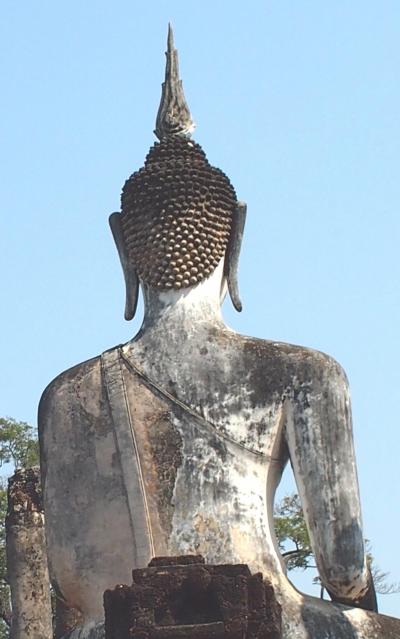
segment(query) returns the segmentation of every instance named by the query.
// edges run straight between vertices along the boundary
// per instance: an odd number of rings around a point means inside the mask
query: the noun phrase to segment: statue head
[[[109,220],[118,249],[125,276],[127,296],[125,319],[132,319],[136,310],[139,280],[143,285],[162,291],[192,288],[209,276],[224,257],[224,273],[235,309],[242,310],[237,289],[237,265],[245,216],[245,205],[238,203],[235,191],[228,178],[222,171],[210,165],[200,145],[189,139],[194,126],[179,77],[177,52],[173,45],[172,30],[169,26],[166,72],[155,132],[160,141],[155,143],[148,153],[143,167],[131,175],[123,187],[121,199],[121,213],[114,213]]]

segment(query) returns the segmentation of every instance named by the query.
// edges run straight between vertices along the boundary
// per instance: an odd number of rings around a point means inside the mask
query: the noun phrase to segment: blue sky
[[[400,92],[400,3],[393,1],[321,1],[185,2],[70,1],[3,2],[0,29],[2,99],[0,103],[1,181],[1,259],[3,312],[1,318],[0,414],[35,423],[38,399],[44,387],[59,372],[133,336],[141,321],[123,321],[124,290],[120,268],[107,223],[108,215],[119,208],[119,195],[124,180],[141,165],[151,144],[163,73],[167,22],[173,21],[186,97],[198,126],[194,136],[213,163],[228,173],[240,198],[248,203],[248,218],[240,268],[240,281],[244,310],[239,316],[227,303],[225,311],[226,322],[242,333],[310,346],[332,354],[346,368],[352,390],[355,437],[366,534],[380,567],[400,582],[400,562],[396,537],[400,524],[398,492],[399,478],[399,236],[400,181],[398,175]],[[400,616],[400,594],[380,598],[381,611]]]

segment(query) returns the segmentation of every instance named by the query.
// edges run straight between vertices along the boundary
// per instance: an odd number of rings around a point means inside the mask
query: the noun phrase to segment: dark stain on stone
[[[324,637],[324,639],[357,639],[358,635],[347,618],[338,611],[338,615],[327,615],[315,609],[310,607],[305,604],[302,609],[302,617],[310,638],[315,637]]]
[[[223,502],[231,496],[238,492],[237,491],[236,487],[232,487],[228,482],[223,480],[218,480],[220,481],[214,483],[212,488],[213,498],[215,502]]]
[[[362,531],[357,521],[354,518],[350,525],[345,527],[337,533],[337,537],[335,545],[336,552],[333,558],[333,565],[339,565],[348,566],[353,564],[360,565],[364,554],[363,539]],[[357,545],[355,544],[355,540],[357,540]]]
[[[257,434],[259,438],[266,434],[267,429],[267,425],[266,424],[261,422],[262,423],[257,424]]]
[[[177,472],[182,463],[183,457],[182,452],[183,442],[180,434],[171,421],[169,413],[165,412],[162,416],[154,425],[150,430],[148,435],[158,479],[156,491],[156,496],[162,528],[170,534],[172,529],[173,506],[172,501],[174,491]]]
[[[216,452],[223,462],[225,462],[227,458],[227,449],[225,443],[219,439],[215,438],[210,438],[209,443],[209,444]]]

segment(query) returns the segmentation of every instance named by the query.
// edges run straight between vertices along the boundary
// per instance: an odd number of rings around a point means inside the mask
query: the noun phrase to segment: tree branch
[[[283,558],[289,557],[297,555],[302,555],[306,556],[312,554],[310,550],[308,549],[297,549],[293,550],[287,551],[281,553]]]

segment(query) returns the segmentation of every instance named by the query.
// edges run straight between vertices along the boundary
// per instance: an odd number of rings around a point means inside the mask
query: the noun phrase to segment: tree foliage
[[[38,464],[39,456],[37,437],[33,427],[25,422],[20,422],[10,418],[0,418],[0,467],[10,463],[15,468],[28,468]]]
[[[0,418],[0,467],[4,467],[8,475],[12,474],[16,468],[28,468],[39,463],[38,443],[35,430],[29,424],[9,418]],[[3,475],[0,479],[0,639],[7,639],[9,635],[9,627],[11,620],[10,593],[7,579],[6,556],[5,521],[7,509],[7,478]]]
[[[299,568],[305,569],[311,567],[311,563],[313,559],[313,554],[307,529],[299,497],[296,493],[284,497],[275,508],[275,515],[274,519],[275,531],[280,549],[288,570]]]
[[[370,568],[373,579],[375,586],[376,592],[383,595],[386,594],[394,594],[400,592],[400,582],[392,582],[388,581],[389,574],[391,573],[382,571],[376,563],[372,554],[370,541],[366,539],[367,562]]]

